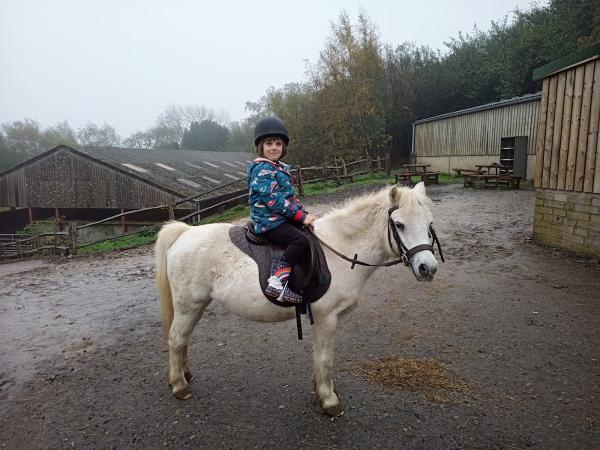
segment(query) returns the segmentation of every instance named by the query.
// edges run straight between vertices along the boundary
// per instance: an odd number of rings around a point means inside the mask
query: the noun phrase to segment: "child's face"
[[[274,162],[278,161],[282,154],[283,150],[283,140],[279,138],[268,138],[263,142],[262,151],[264,157]]]

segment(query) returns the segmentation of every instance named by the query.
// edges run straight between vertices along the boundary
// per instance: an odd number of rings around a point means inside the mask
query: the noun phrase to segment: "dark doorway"
[[[511,137],[501,138],[500,153],[500,164],[505,167],[514,174],[526,178],[527,159],[528,136],[517,136],[515,137]]]

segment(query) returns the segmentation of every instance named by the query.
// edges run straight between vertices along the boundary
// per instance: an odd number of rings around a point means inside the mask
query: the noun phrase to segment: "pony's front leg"
[[[315,390],[317,396],[321,407],[326,414],[334,416],[341,416],[343,412],[340,400],[335,391],[332,375],[333,360],[334,354],[334,343],[337,321],[337,317],[326,317],[315,318],[313,354],[314,362],[314,369],[313,378]]]

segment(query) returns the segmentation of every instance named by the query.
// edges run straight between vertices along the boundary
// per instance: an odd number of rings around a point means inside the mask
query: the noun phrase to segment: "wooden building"
[[[214,190],[210,197],[225,196],[245,189],[246,167],[255,156],[248,153],[126,149],[120,148],[89,148],[75,149],[65,146],[59,146],[22,163],[0,174],[0,231],[13,231],[35,220],[56,217],[77,221],[97,220],[125,211],[161,205],[186,199],[202,192]],[[180,205],[181,213],[199,208],[207,201],[206,196]],[[149,215],[145,220],[153,221]]]
[[[543,79],[543,86],[536,143],[535,185],[537,189],[534,220],[534,240],[561,247],[580,253],[600,257],[600,42],[591,47],[572,54],[534,70],[534,79]]]
[[[418,163],[431,164],[431,170],[452,173],[452,168],[474,169],[476,164],[500,163],[513,170],[515,174],[527,179],[533,178],[535,159],[535,147],[538,113],[541,94],[537,93],[509,99],[416,121],[413,125],[413,140],[412,153]]]

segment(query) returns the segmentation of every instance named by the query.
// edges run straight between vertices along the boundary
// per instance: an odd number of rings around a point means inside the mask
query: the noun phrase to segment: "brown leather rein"
[[[372,267],[381,266],[386,267],[402,263],[408,266],[411,258],[418,252],[428,250],[435,254],[433,244],[437,244],[437,246],[442,262],[445,262],[439,240],[432,226],[429,227],[429,234],[432,240],[431,244],[421,244],[409,249],[405,245],[401,239],[396,226],[391,218],[391,214],[399,208],[395,207],[388,210],[388,242],[393,252],[394,248],[391,241],[390,235],[393,237],[397,248],[398,259],[379,264],[371,264],[358,260],[358,253],[351,258],[339,252],[322,240],[314,233],[312,227],[308,227],[308,231],[324,246],[341,258],[352,263],[351,269],[354,269],[355,265],[371,266]]]

